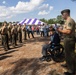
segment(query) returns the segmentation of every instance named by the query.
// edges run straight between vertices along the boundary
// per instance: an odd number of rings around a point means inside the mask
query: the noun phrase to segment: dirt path
[[[5,52],[1,46],[0,47],[0,75],[62,75],[65,70],[65,69],[61,67],[61,64],[64,62],[60,62],[58,63],[53,61],[53,60],[49,62],[42,62],[38,59],[42,56],[41,51],[42,45],[48,42],[49,38],[48,37],[45,41],[45,38],[41,38],[38,36],[37,35],[35,39],[29,39],[21,44],[18,44],[18,47],[14,49],[8,50],[10,51]]]

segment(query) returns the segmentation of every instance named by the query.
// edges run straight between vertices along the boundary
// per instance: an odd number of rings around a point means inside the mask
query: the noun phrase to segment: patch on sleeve
[[[72,25],[73,24],[69,23],[68,26],[71,27]]]

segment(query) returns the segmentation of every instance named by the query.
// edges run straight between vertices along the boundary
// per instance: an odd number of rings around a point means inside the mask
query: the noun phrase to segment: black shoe
[[[10,48],[4,48],[5,52],[6,51],[10,50]]]
[[[65,72],[64,71],[64,75],[75,75],[75,73]]]
[[[49,57],[46,57],[46,61],[49,62],[51,61],[51,57],[47,56]]]
[[[40,61],[46,61],[46,56],[45,58],[44,56],[40,58]]]
[[[8,49],[3,49],[6,51],[8,51]]]
[[[11,48],[8,48],[9,51]]]
[[[18,46],[16,43],[15,46]]]
[[[63,64],[60,66],[67,68],[67,64]]]

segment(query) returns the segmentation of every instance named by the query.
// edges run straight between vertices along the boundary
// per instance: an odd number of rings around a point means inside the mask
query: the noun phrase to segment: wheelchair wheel
[[[64,50],[63,46],[60,44],[61,45],[57,46],[52,50],[51,54],[54,58],[55,57],[59,56],[63,54]]]

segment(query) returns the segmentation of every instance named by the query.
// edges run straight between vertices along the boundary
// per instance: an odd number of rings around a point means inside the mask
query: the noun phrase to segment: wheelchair
[[[50,46],[49,44],[48,52],[48,56],[50,56],[50,58],[48,58],[48,60],[49,62],[51,57],[54,61],[55,60],[59,57],[61,57],[64,52],[64,47],[60,44],[54,45],[56,44],[51,44]]]

